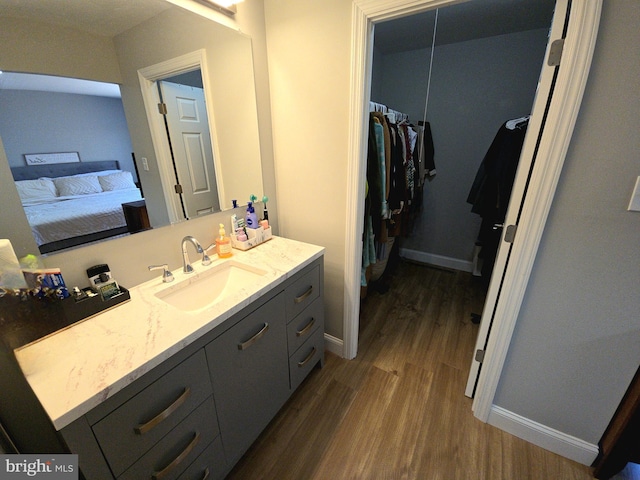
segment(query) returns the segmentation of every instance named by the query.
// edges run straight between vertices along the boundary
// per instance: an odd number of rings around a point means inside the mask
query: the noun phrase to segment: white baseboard
[[[473,262],[431,253],[423,252],[415,250],[400,248],[399,253],[402,258],[404,258],[422,263],[429,264],[441,267],[453,269],[466,272],[473,272]]]
[[[590,466],[596,458],[599,451],[598,446],[584,441],[567,434],[548,427],[516,414],[493,404],[487,423],[535,445],[584,465]]]
[[[344,344],[342,340],[326,333],[324,334],[325,344],[325,350],[330,352],[344,359],[344,354],[343,350]]]

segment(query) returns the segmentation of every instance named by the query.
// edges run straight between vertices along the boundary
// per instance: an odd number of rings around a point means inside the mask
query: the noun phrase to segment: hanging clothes
[[[517,168],[528,124],[528,117],[524,117],[515,121],[506,122],[500,127],[485,156],[478,170],[467,199],[472,206],[471,211],[481,216],[482,220],[476,244],[480,247],[478,255],[482,260],[481,275],[484,281],[488,283],[492,272],[501,236],[501,230],[494,226],[503,224],[509,202]]]
[[[367,164],[367,195],[365,199],[365,230],[363,238],[362,285],[366,287],[368,267],[376,265],[375,272],[383,270],[394,242],[394,237],[402,234],[406,235],[410,233],[413,219],[422,206],[422,189],[426,178],[432,177],[435,173],[433,142],[430,127],[426,130],[423,125],[416,127],[410,124],[407,115],[389,108],[382,104],[370,102],[370,110]]]
[[[423,181],[426,179],[431,179],[436,175],[435,156],[435,150],[430,123],[421,121],[416,129],[418,133],[419,158],[420,172],[420,177]]]

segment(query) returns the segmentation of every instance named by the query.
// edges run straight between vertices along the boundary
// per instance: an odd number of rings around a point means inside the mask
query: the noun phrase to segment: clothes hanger
[[[516,128],[521,128],[528,123],[529,119],[530,119],[530,115],[510,120],[506,122],[506,128],[513,130]]]

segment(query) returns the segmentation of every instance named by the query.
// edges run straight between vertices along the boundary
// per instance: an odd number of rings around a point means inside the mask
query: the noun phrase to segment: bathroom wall
[[[343,338],[343,318],[345,258],[346,206],[347,187],[346,178],[348,162],[357,160],[348,157],[348,141],[351,2],[343,0],[328,0],[320,2],[265,0],[265,12],[273,119],[273,131],[279,211],[280,233],[284,236],[325,246],[325,289],[326,331],[337,338]]]
[[[599,440],[640,363],[640,250],[640,212],[626,211],[636,179],[640,174],[640,137],[637,132],[640,121],[640,94],[638,88],[640,73],[640,3],[634,0],[606,0],[603,6],[602,18],[590,74],[576,126],[527,289],[495,400],[496,405],[594,444]]]

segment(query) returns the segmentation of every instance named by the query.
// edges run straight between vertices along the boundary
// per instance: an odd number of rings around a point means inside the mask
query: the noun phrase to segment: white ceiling
[[[98,35],[112,37],[129,29],[171,7],[171,4],[162,0],[0,0],[0,13],[5,17],[25,18],[73,28]]]
[[[71,28],[110,38],[132,28],[142,22],[157,15],[173,5],[163,0],[0,0],[0,12],[3,17],[24,18]],[[5,89],[48,91],[102,96],[118,98],[121,94],[118,85],[92,81],[42,75],[34,75],[6,72],[0,75],[0,90]]]
[[[555,0],[474,0],[438,9],[436,34],[436,45],[441,45],[516,32],[550,27]],[[436,9],[398,19],[380,23],[375,26],[375,49],[383,54],[430,47],[433,39],[434,22],[436,15]]]
[[[78,29],[95,34],[111,37],[123,32],[171,7],[170,3],[163,0],[0,0],[0,11],[3,16],[33,19]],[[440,45],[520,31],[549,27],[555,0],[474,0],[439,9],[435,44]],[[387,53],[425,48],[431,45],[436,10],[431,11],[377,24],[375,28],[375,47],[378,52]],[[100,86],[99,82],[63,80],[58,77],[33,76],[29,79],[19,74],[1,74],[0,79],[0,89],[18,88],[36,90],[46,90],[107,96],[120,96],[117,85]]]

